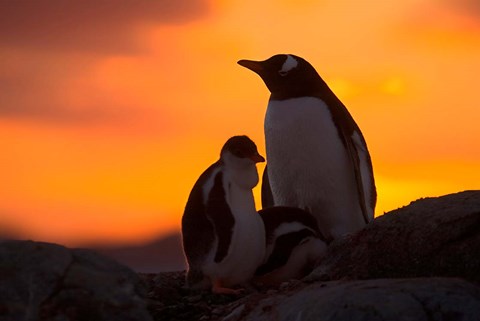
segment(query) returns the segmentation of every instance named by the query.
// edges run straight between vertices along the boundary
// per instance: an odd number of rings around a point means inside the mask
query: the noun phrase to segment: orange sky
[[[480,188],[480,117],[478,80],[480,72],[480,6],[473,0],[409,0],[396,2],[327,0],[279,1],[224,0],[96,1],[25,0],[0,2],[0,233],[73,245],[89,242],[143,242],[178,229],[188,193],[201,172],[218,158],[219,150],[228,137],[238,134],[249,134],[264,155],[263,120],[269,92],[257,76],[236,64],[239,59],[265,59],[277,53],[293,53],[308,59],[347,106],[364,133],[373,159],[378,195],[377,215],[404,205],[417,198]],[[259,187],[255,191],[259,206]]]

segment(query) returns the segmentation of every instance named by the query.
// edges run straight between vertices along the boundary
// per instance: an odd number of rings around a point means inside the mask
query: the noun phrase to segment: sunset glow
[[[23,0],[0,2],[0,193],[0,234],[73,245],[89,242],[144,242],[177,230],[189,192],[201,172],[218,159],[221,146],[232,135],[245,134],[255,141],[261,154],[265,154],[263,121],[269,93],[259,77],[236,64],[239,59],[263,60],[277,53],[293,53],[308,60],[345,104],[359,125],[367,141],[372,157],[378,193],[377,216],[420,198],[480,188],[480,91],[478,87],[480,71],[480,11],[474,0],[410,0],[397,2],[332,0],[316,1],[187,0],[133,1],[73,1],[61,6],[57,0]],[[260,185],[254,191],[260,208]]]

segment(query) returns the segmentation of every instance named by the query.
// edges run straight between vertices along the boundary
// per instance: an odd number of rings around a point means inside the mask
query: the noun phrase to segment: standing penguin
[[[266,161],[258,152],[256,145],[246,136],[234,136],[227,141],[221,151],[220,159],[209,167],[200,177],[195,184],[190,194],[182,219],[182,233],[183,247],[188,265],[186,280],[189,287],[198,289],[211,287],[213,293],[239,293],[231,287],[243,284],[253,277],[256,269],[263,261],[265,253],[265,234],[263,222],[256,210],[252,190],[258,183],[258,175],[255,163]]]
[[[268,165],[263,177],[262,195],[263,207],[275,205],[295,206],[307,210],[315,216],[319,228],[324,236],[331,239],[359,230],[373,219],[376,200],[376,191],[371,160],[365,140],[358,126],[344,105],[335,95],[310,64],[302,58],[292,55],[280,54],[263,61],[239,60],[239,64],[257,73],[265,83],[271,93],[264,124]]]

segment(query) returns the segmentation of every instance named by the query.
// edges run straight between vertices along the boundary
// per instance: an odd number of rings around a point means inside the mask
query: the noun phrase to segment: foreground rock
[[[278,289],[266,289],[251,292],[243,297],[232,297],[213,295],[207,292],[193,292],[183,289],[183,272],[143,276],[149,285],[150,310],[155,320],[223,320],[228,321],[251,320],[290,320],[294,321],[325,320],[384,320],[388,321],[407,320],[480,320],[480,191],[468,191],[442,197],[419,200],[406,207],[386,214],[378,218],[363,230],[331,245],[325,258],[312,274],[302,281],[286,283]]]
[[[254,309],[244,314],[244,310],[250,307],[246,304],[237,305],[232,311],[238,314],[236,320],[267,321],[272,320],[333,321],[374,320],[415,320],[419,321],[448,320],[457,320],[472,321],[480,319],[480,288],[458,279],[426,278],[424,279],[386,279],[348,282],[332,282],[313,284],[298,291],[266,298],[257,302]]]
[[[226,296],[184,289],[184,272],[141,274],[141,279],[129,269],[90,251],[82,250],[70,250],[57,245],[43,243],[10,241],[0,242],[0,320],[152,320],[213,321],[268,320],[302,321],[319,320],[384,320],[388,321],[407,320],[480,320],[480,191],[469,191],[437,198],[423,199],[378,218],[363,230],[331,245],[326,256],[312,274],[302,281],[287,282],[275,289],[251,289],[241,296]],[[146,308],[144,292],[150,302]]]
[[[344,278],[354,279],[399,278],[438,276],[461,277],[471,281],[480,282],[480,191],[467,191],[436,198],[427,198],[413,202],[408,206],[388,213],[376,219],[363,230],[356,234],[333,244],[321,264],[310,276],[309,280],[336,280]]]
[[[151,314],[156,321],[200,321],[218,319],[230,311],[229,303],[238,303],[250,299],[251,296],[247,295],[232,296],[228,295],[219,295],[213,294],[209,291],[192,291],[185,288],[185,272],[166,272],[168,273],[150,274],[143,274],[142,276],[148,289],[148,295],[151,303],[149,307]]]
[[[209,320],[222,321],[267,321],[272,320],[283,321],[314,321],[318,320],[329,321],[374,320],[396,321],[407,320],[432,321],[449,320],[480,321],[480,287],[462,279],[452,278],[379,279],[373,280],[316,282],[309,284],[302,282],[294,282],[286,283],[279,289],[255,291],[243,296],[232,296],[216,295],[206,292],[191,292],[182,288],[184,274],[181,272],[155,274],[143,276],[150,285],[151,310],[154,320],[163,321],[205,321]]]
[[[0,245],[0,321],[36,320],[132,320],[145,321],[152,320],[146,308],[140,280],[136,274],[127,268],[111,260],[87,250],[75,249],[68,249],[59,245],[26,241],[2,241]]]

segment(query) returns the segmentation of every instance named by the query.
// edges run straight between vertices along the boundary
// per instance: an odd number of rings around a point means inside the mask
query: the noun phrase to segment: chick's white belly
[[[222,269],[224,273],[220,273],[221,277],[224,281],[226,285],[230,285],[239,284],[248,281],[253,275],[258,266],[262,263],[265,255],[265,240],[263,223],[259,215],[255,215],[258,216],[248,224],[239,224],[234,230],[231,250],[222,265],[224,266]]]
[[[258,266],[263,262],[265,254],[265,234],[263,222],[260,216],[256,211],[253,201],[253,197],[250,190],[250,195],[243,195],[239,192],[235,195],[240,195],[239,199],[230,199],[230,202],[234,204],[232,213],[235,219],[231,241],[227,256],[222,261],[217,263],[213,262],[207,265],[204,272],[212,278],[221,280],[223,286],[231,286],[241,284],[248,281],[253,275]],[[246,199],[241,199],[244,196]]]

